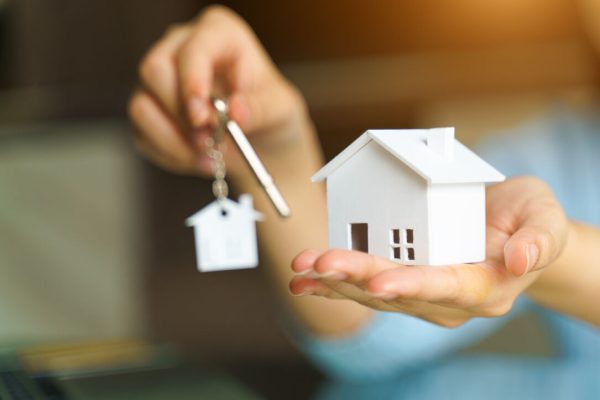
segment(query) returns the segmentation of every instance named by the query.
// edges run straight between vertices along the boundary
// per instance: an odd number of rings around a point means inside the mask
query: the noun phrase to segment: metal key
[[[236,145],[242,154],[258,181],[265,191],[268,197],[280,216],[285,218],[289,217],[291,213],[290,209],[271,176],[266,169],[238,124],[233,120],[229,118],[227,102],[222,99],[213,96],[211,99],[213,106],[217,112],[219,123],[227,129],[231,135]]]

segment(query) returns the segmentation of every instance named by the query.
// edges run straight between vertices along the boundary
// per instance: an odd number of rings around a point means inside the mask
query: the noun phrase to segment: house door
[[[368,223],[351,223],[349,226],[350,230],[349,235],[350,242],[349,245],[349,249],[364,252],[368,252]]]

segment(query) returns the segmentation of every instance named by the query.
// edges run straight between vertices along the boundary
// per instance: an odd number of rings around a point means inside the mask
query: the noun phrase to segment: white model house
[[[406,265],[441,265],[484,261],[485,254],[485,183],[504,181],[504,176],[455,139],[454,128],[438,128],[426,130],[368,130],[312,177],[313,182],[327,180],[329,235],[330,247],[358,250],[390,259]]]
[[[263,215],[254,210],[251,196],[246,194],[239,197],[239,203],[226,198],[222,200],[213,202],[190,217],[186,221],[186,225],[194,228],[197,263],[198,269],[204,272],[257,267],[258,263],[258,256],[255,221],[263,219]]]

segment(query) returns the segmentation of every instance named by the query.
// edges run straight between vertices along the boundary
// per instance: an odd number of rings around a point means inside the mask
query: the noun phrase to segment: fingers
[[[302,274],[301,278],[325,284],[328,288],[325,292],[328,298],[331,290],[347,298],[376,309],[384,311],[399,311],[430,320],[430,316],[425,310],[430,310],[433,306],[472,311],[484,316],[495,316],[504,315],[510,308],[510,302],[499,302],[491,307],[487,303],[491,300],[494,287],[502,277],[498,275],[497,268],[479,264],[465,264],[443,267],[417,266],[403,266],[363,253],[340,250],[332,250],[325,252],[314,250],[305,250],[294,259],[292,268],[296,272]],[[450,315],[451,311],[445,310],[445,315]],[[312,293],[319,295],[321,290]]]
[[[302,102],[300,96],[286,80],[279,74],[250,28],[238,15],[222,6],[213,6],[206,9],[196,21],[170,29],[167,33],[148,53],[140,65],[140,74],[145,90],[135,95],[131,102],[131,114],[136,116],[134,121],[141,134],[138,141],[139,148],[161,165],[178,172],[199,172],[208,175],[212,167],[204,154],[206,137],[214,127],[215,118],[210,95],[229,96],[231,116],[250,134],[281,122],[287,122]],[[237,152],[232,147],[228,156],[228,165],[235,171]],[[170,127],[167,132],[161,133],[151,122]],[[142,120],[147,115],[152,115],[152,120]],[[145,97],[149,95],[156,105]],[[286,135],[277,135],[281,140]],[[292,133],[289,129],[281,131]],[[198,154],[195,160],[194,152]]]
[[[404,312],[412,315],[413,311],[411,307],[398,304],[394,306],[388,304],[383,300],[372,296],[363,290],[351,284],[342,281],[338,282],[332,282],[325,280],[318,280],[299,275],[294,277],[289,284],[290,292],[295,296],[302,296],[311,295],[323,297],[336,300],[350,300],[366,306],[372,309],[389,312]]]
[[[172,120],[177,123],[179,132],[189,134],[191,125],[195,127],[193,141],[188,142],[188,146],[194,146],[198,149],[202,149],[203,136],[199,130],[206,129],[212,120],[212,105],[207,102],[211,92],[216,69],[229,62],[233,66],[236,60],[243,62],[245,58],[232,50],[240,46],[244,37],[231,37],[240,30],[238,26],[244,23],[223,7],[210,7],[196,23],[178,26],[170,29],[167,33],[146,55],[140,65],[139,72],[144,87],[168,116]],[[182,155],[181,148],[168,151],[162,147],[165,141],[157,141],[155,136],[142,140],[159,146],[154,148],[146,143],[139,147],[154,159],[164,165],[166,155],[170,160],[166,162],[174,170],[172,156]],[[228,74],[235,79],[243,77],[244,73],[233,73]],[[187,159],[177,161],[189,168]],[[182,96],[182,92],[194,93],[194,96]],[[148,130],[143,129],[141,134],[146,135]],[[231,22],[236,18],[240,20],[235,23]],[[136,121],[138,127],[142,121]],[[206,164],[204,159],[200,164]],[[244,118],[250,113],[245,113]]]
[[[553,261],[560,253],[566,241],[567,231],[567,219],[549,187],[542,181],[533,177],[516,177],[499,184],[491,186],[487,191],[488,199],[487,206],[488,230],[504,235],[489,235],[497,238],[506,237],[504,244],[498,243],[488,240],[488,256],[502,258],[507,269],[513,276],[521,276],[529,272],[541,269]]]
[[[248,25],[238,16],[231,11],[222,7],[212,7],[202,15],[178,54],[177,68],[181,86],[181,96],[187,110],[187,116],[193,127],[199,127],[211,120],[212,106],[209,101],[210,95],[229,96],[230,115],[247,132],[270,128],[289,118],[295,107],[302,103],[300,95],[275,69],[268,55],[261,45]]]
[[[265,62],[260,57],[267,57],[247,25],[231,11],[223,7],[215,6],[207,9],[194,24],[173,27],[147,54],[140,65],[139,72],[145,88],[150,91],[166,110],[184,126],[200,127],[211,122],[212,108],[209,99],[211,94],[225,95],[239,91],[256,91],[257,95],[262,93],[254,87],[261,80],[262,76],[256,76]],[[260,97],[269,97],[269,104],[277,104],[285,106],[290,102],[278,101],[277,93],[269,93],[259,97],[252,93],[237,100],[233,113],[251,129],[259,123],[249,124],[251,115],[257,115],[256,121],[261,121],[263,110],[269,110]]]
[[[314,249],[307,249],[298,254],[292,261],[291,266],[293,271],[298,274],[306,275],[313,271],[313,265],[320,255],[324,253],[323,251]]]
[[[294,296],[315,295],[332,299],[349,299],[345,296],[341,295],[323,283],[312,279],[301,276],[296,276],[291,280],[289,285],[290,291]]]
[[[178,126],[168,115],[148,92],[139,89],[133,96],[129,105],[129,114],[136,127],[141,133],[138,137],[138,147],[155,161],[164,167],[179,172],[192,172],[197,171],[199,167],[195,153]]]
[[[298,104],[302,104],[301,95],[290,85],[286,82],[277,78],[270,78],[252,91],[239,91],[234,93],[229,100],[230,112],[231,117],[240,124],[241,128],[247,132],[252,132],[275,127],[285,121],[293,114],[293,110]],[[277,79],[279,82],[272,82]]]
[[[367,288],[374,296],[384,299],[407,299],[444,305],[463,309],[477,308],[489,298],[493,288],[494,278],[492,269],[481,265],[464,264],[455,266],[441,267],[429,267],[425,266],[411,267],[402,266],[395,269],[383,271],[369,281]]]
[[[552,195],[531,199],[526,207],[522,209],[517,222],[518,229],[505,244],[504,251],[505,262],[508,270],[515,276],[521,276],[529,272],[545,267],[557,258],[565,244],[567,233],[567,220],[561,208]]]
[[[182,127],[186,126],[185,117],[180,106],[178,85],[179,87],[179,81],[175,61],[178,50],[186,40],[189,34],[190,30],[189,26],[181,26],[170,29],[162,40],[161,40],[149,51],[140,64],[139,70],[139,74],[145,89],[152,93],[155,99],[159,101],[162,107],[170,113],[179,123]]]
[[[292,282],[294,286],[302,282],[317,282],[328,287],[316,291],[310,294],[323,295],[324,292],[326,297],[332,298],[332,291],[336,293],[336,297],[341,297],[353,300],[379,310],[390,311],[398,310],[373,297],[362,288],[356,285],[358,281],[363,281],[383,270],[380,268],[370,269],[371,256],[363,253],[340,250],[332,250],[324,252],[317,250],[309,249],[300,253],[292,262],[292,269],[299,274]]]
[[[246,50],[251,44],[249,39],[251,35],[245,31],[245,25],[236,15],[222,7],[212,7],[202,14],[196,23],[196,26],[178,54],[177,67],[182,89],[181,96],[187,111],[187,115],[193,127],[198,127],[208,122],[211,115],[210,95],[218,90],[212,86],[220,69],[225,68],[224,74],[219,81],[227,87],[219,88],[226,93],[238,90],[242,87],[250,85],[248,76],[253,76],[257,64],[252,52]]]
[[[493,276],[492,270],[480,265],[462,265],[454,267],[406,267],[363,253],[341,250],[320,251],[316,250],[306,250],[293,259],[292,268],[297,274],[290,283],[290,290],[295,295],[315,295],[333,299],[348,299],[377,310],[389,312],[399,312],[417,317],[445,327],[455,327],[465,322],[476,314],[468,309],[476,308],[484,303],[489,297],[492,290]],[[508,309],[498,307],[494,308],[487,307],[478,313],[484,316],[503,315]]]
[[[307,250],[301,253],[293,262],[292,267],[297,273],[312,271],[317,277],[340,281],[343,280],[353,283],[358,283],[367,281],[372,277],[385,270],[398,267],[396,263],[374,256],[365,253],[353,251],[335,249],[324,252],[320,252],[313,250]]]
[[[397,298],[388,300],[376,297],[353,284],[342,281],[315,280],[304,276],[295,276],[290,283],[290,290],[293,295],[298,296],[313,295],[338,300],[351,300],[370,308],[376,310],[387,312],[397,312],[409,315],[446,327],[456,327],[468,321],[472,316],[468,311],[425,302]]]

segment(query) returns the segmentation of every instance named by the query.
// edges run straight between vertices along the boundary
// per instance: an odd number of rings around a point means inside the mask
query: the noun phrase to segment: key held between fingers
[[[260,159],[256,153],[245,135],[237,123],[228,117],[228,105],[226,101],[214,96],[210,99],[218,115],[219,123],[223,125],[231,135],[234,141],[259,183],[263,188],[269,199],[281,217],[286,218],[291,215],[291,211],[287,203]]]

